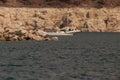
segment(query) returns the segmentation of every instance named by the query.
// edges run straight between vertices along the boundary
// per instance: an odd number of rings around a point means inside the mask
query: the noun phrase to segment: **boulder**
[[[47,37],[47,32],[40,30],[35,31],[37,32],[37,35],[45,37],[46,35]]]
[[[54,41],[58,41],[59,40],[58,37],[52,37],[51,40]]]

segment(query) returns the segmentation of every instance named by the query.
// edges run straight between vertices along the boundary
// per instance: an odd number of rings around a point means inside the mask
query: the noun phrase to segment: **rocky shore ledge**
[[[115,8],[99,8],[101,9],[93,8],[82,8],[78,7],[72,8],[29,8],[25,7],[21,8],[4,7],[0,7],[0,40],[4,41],[8,41],[27,40],[31,40],[29,39],[41,41],[42,40],[58,40],[58,38],[56,37],[51,38],[47,37],[47,32],[50,31],[58,31],[62,29],[78,29],[82,32],[120,32],[120,9],[119,7]]]

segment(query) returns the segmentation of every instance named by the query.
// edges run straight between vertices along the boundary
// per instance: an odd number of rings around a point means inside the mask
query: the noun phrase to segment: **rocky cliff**
[[[120,0],[0,0],[1,7],[2,6],[17,7],[24,7],[22,6],[27,7],[63,7],[61,8],[70,7],[94,7],[98,8],[107,7],[115,7],[120,6]]]
[[[31,39],[38,40],[50,40],[47,36],[46,38],[47,33],[45,32],[50,31],[58,31],[64,29],[68,29],[72,30],[74,29],[78,29],[82,32],[120,32],[120,9],[119,4],[116,3],[120,1],[118,0],[114,1],[111,6],[107,6],[108,2],[105,2],[101,0],[94,0],[92,4],[91,1],[93,0],[89,0],[88,3],[84,2],[87,0],[75,0],[75,3],[74,0],[45,0],[41,0],[38,2],[39,0],[25,0],[29,2],[26,2],[22,0],[1,0],[0,5],[1,3],[0,12],[0,40],[27,40]],[[60,3],[61,1],[61,5],[60,4],[56,6],[55,5],[55,4],[50,7],[47,7],[51,5],[47,3],[51,1],[52,1],[55,3]],[[80,6],[77,3],[76,5],[77,1],[80,1],[81,1],[81,3],[79,2]],[[39,3],[44,3],[43,7],[41,6],[43,5]],[[53,40],[57,40],[57,38],[53,38]],[[87,4],[88,7],[85,7],[86,3]],[[2,7],[4,6],[10,6],[8,7]],[[73,5],[71,5],[69,6],[68,3]],[[63,7],[61,7],[59,6],[63,5]],[[100,7],[98,8],[94,6],[96,6]],[[24,6],[25,7],[20,7],[20,6]],[[75,7],[70,7],[70,6],[74,6]],[[34,8],[34,4],[36,4],[35,6]],[[102,4],[102,6],[99,5]],[[103,2],[98,2],[101,1]],[[15,6],[17,7],[12,7]],[[107,0],[109,1],[111,0]]]

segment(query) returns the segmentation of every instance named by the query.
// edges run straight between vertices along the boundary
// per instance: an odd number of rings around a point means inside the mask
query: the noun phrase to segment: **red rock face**
[[[120,6],[120,0],[0,0],[0,6],[4,6],[17,7],[23,7],[21,6],[28,7],[79,7],[77,6],[82,7],[93,7],[97,8],[108,7],[116,7]]]

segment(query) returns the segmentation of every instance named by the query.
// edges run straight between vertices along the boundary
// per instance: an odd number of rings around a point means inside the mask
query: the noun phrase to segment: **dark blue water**
[[[47,41],[49,42],[41,41],[42,42],[36,41],[29,41],[9,42],[0,42],[0,80],[120,80],[120,33],[78,33],[71,37],[60,37],[60,40],[55,42],[53,41]]]

